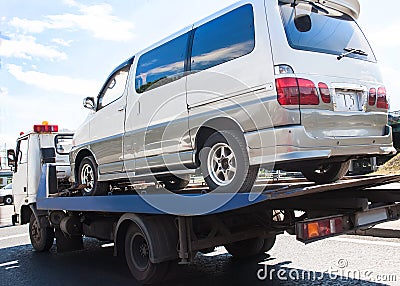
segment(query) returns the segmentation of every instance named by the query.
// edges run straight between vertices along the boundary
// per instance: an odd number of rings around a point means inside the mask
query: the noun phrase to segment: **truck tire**
[[[262,249],[262,253],[263,251],[264,253],[270,251],[272,249],[276,242],[276,235],[269,237],[264,239],[264,244]]]
[[[210,136],[206,141],[199,155],[201,171],[208,186],[212,191],[217,189],[221,192],[249,192],[253,186],[258,174],[259,166],[250,166],[249,161],[246,144],[240,133],[236,131],[220,131]]]
[[[167,190],[174,191],[180,190],[186,188],[190,181],[190,175],[187,175],[179,177],[174,175],[169,176],[171,177],[164,178],[161,180]]]
[[[84,158],[80,163],[78,171],[78,185],[86,185],[86,188],[81,189],[84,196],[88,196],[103,195],[107,194],[108,190],[108,184],[103,182],[98,182],[98,174],[97,165],[93,157],[89,156]]]
[[[167,274],[170,262],[164,262],[157,264],[151,262],[149,253],[150,249],[148,241],[150,240],[147,238],[145,233],[135,224],[131,224],[128,229],[126,234],[125,241],[125,254],[127,263],[132,275],[133,275],[136,280],[143,284],[153,284],[161,282],[165,278]]]
[[[34,249],[38,252],[45,252],[49,251],[53,244],[55,236],[54,229],[49,227],[44,228],[40,228],[40,226],[36,219],[36,218],[33,213],[30,218],[29,228],[29,232],[31,243]]]
[[[323,164],[319,165],[314,168],[306,169],[302,170],[303,175],[309,180],[319,184],[323,184],[332,183],[337,181],[341,179],[345,176],[349,169],[350,161],[344,162],[338,162]]]
[[[6,196],[4,199],[4,204],[7,205],[12,205],[13,203],[13,197],[11,196]]]
[[[267,252],[272,249],[275,244],[276,240],[276,235],[266,238],[258,238],[250,239],[229,244],[225,246],[228,252],[233,256],[237,258],[245,258],[259,255]]]
[[[264,245],[264,239],[260,238],[252,238],[254,239],[250,239],[242,241],[236,242],[226,245],[225,246],[225,247],[229,253],[233,256],[237,258],[245,258],[255,256],[260,254],[263,253]]]

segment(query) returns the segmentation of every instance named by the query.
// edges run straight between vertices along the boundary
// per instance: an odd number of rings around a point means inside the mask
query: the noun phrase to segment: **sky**
[[[16,138],[21,131],[26,132],[32,129],[34,124],[39,124],[45,120],[59,125],[61,129],[75,130],[84,120],[89,111],[83,108],[82,102],[84,97],[91,96],[96,97],[105,80],[113,69],[135,53],[189,25],[237,1],[233,0],[137,0],[133,1],[101,0],[29,0],[0,0],[0,149],[7,147],[14,147]],[[358,21],[370,42],[378,59],[388,93],[391,97],[391,110],[400,110],[400,66],[398,51],[400,47],[400,19],[396,8],[399,1],[393,0],[378,1],[368,0],[361,0],[361,15]]]

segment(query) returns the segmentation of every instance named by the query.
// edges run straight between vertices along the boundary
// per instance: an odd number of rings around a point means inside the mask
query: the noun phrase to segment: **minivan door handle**
[[[117,110],[120,112],[124,111],[125,109],[125,107],[121,107]]]

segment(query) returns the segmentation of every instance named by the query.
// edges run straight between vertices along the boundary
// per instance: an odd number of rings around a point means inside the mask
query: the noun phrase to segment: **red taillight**
[[[328,104],[331,103],[331,96],[330,91],[328,87],[325,83],[319,83],[318,86],[321,96],[323,102]]]
[[[34,125],[34,132],[37,133],[45,133],[58,132],[58,125]]]
[[[344,230],[343,223],[343,217],[334,217],[336,218],[324,219],[315,221],[299,223],[297,226],[297,238],[301,241],[309,241],[337,234],[341,234]]]
[[[388,110],[389,108],[389,104],[387,98],[386,90],[385,87],[379,87],[377,93],[377,108],[380,108]]]
[[[290,105],[319,105],[319,98],[317,93],[317,89],[312,81],[306,79],[296,78],[280,78],[276,80],[276,84],[278,97],[278,101],[281,105],[285,106]]]
[[[286,105],[299,105],[299,89],[298,85],[297,80],[296,78],[278,78],[280,79],[276,79],[276,84],[278,96],[278,101],[281,105],[285,106]]]
[[[319,105],[320,101],[318,95],[317,90],[313,82],[309,80],[305,79],[298,79],[299,88],[300,94],[300,105]]]
[[[377,92],[375,88],[371,88],[369,92],[369,106],[374,106],[376,103],[377,96]]]

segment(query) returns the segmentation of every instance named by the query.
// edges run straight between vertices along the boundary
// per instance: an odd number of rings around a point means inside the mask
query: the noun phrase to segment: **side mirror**
[[[294,22],[296,27],[299,32],[308,32],[311,30],[312,26],[312,21],[310,16],[306,14],[302,14],[304,15],[299,15],[295,17]]]
[[[84,99],[83,104],[84,107],[90,110],[95,110],[95,101],[93,97],[88,97]]]
[[[15,167],[16,160],[15,155],[15,151],[13,149],[9,149],[8,151],[7,149],[7,154],[8,166],[11,167]]]

